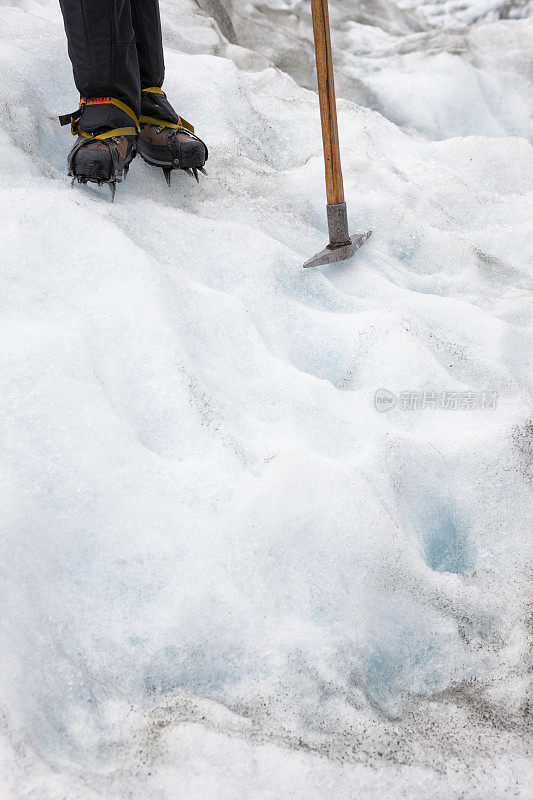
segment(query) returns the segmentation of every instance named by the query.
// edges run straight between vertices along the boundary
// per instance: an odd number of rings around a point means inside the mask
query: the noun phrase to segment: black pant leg
[[[164,79],[164,59],[159,4],[159,0],[131,0],[133,24],[135,34],[141,84],[142,88],[153,87],[151,86],[161,87]]]
[[[59,0],[63,16],[68,43],[68,52],[72,63],[76,87],[82,96],[89,98],[111,96],[120,100],[132,108],[136,114],[140,115],[140,76],[135,34],[132,21],[131,0]],[[103,126],[131,125],[131,119],[114,106],[97,105],[85,108],[79,124],[87,129]]]
[[[131,0],[132,6],[133,25],[135,30],[141,82],[142,89],[150,87],[162,87],[165,72],[159,4],[159,0]],[[165,96],[153,93],[141,92],[141,113],[146,116],[176,123],[178,119],[176,113]]]

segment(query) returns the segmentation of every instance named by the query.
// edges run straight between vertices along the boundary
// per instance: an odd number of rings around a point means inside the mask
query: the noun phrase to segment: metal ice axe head
[[[323,265],[351,258],[370,236],[372,231],[361,232],[350,236],[348,230],[346,203],[327,204],[328,225],[330,241],[326,248],[304,263],[305,268]]]
[[[327,211],[329,235],[330,241],[326,248],[305,263],[304,267],[318,266],[350,258],[371,235],[371,231],[357,233],[350,236],[348,229],[347,215],[341,166],[330,34],[328,0],[311,0],[319,97],[324,154],[327,197]]]

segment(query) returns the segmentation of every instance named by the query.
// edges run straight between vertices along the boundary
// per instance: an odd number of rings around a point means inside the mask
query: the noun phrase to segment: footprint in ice
[[[408,532],[416,542],[427,565],[434,571],[453,573],[463,575],[472,573],[475,569],[475,551],[468,534],[468,521],[455,502],[442,468],[428,469],[426,464],[424,468],[416,469],[402,478],[400,493],[400,509],[404,524]]]
[[[436,571],[463,574],[473,571],[473,560],[465,533],[452,510],[437,499],[423,520],[417,520],[421,537],[425,560],[429,567]]]

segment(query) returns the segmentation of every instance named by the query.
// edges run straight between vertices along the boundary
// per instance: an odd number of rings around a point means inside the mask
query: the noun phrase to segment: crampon
[[[129,166],[136,153],[136,145],[139,123],[133,111],[127,106],[114,98],[96,98],[92,99],[82,99],[79,111],[59,118],[62,125],[70,123],[72,133],[78,137],[68,156],[68,173],[72,178],[72,186],[76,182],[84,184],[91,182],[101,185],[106,184],[110,186],[112,203],[113,202],[117,184],[124,180],[128,172]],[[89,131],[82,127],[83,122],[80,118],[85,108],[92,105],[111,105],[117,107],[134,121],[134,126],[129,126],[109,129],[101,125]],[[104,121],[96,117],[95,122]]]
[[[207,174],[204,167],[208,157],[208,150],[206,145],[194,132],[194,127],[185,120],[177,115],[169,105],[162,90],[156,86],[143,90],[143,94],[148,93],[147,101],[153,102],[160,99],[160,108],[168,112],[168,108],[177,121],[173,122],[157,117],[144,114],[140,116],[141,129],[138,141],[138,151],[144,161],[151,165],[162,168],[168,185],[170,186],[171,172],[178,169],[184,170],[199,181],[198,173]]]

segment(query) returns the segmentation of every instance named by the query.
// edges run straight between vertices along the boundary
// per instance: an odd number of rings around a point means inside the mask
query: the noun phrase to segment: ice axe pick
[[[327,199],[327,216],[330,241],[326,248],[304,263],[304,267],[313,267],[348,259],[354,254],[371,235],[371,230],[350,236],[349,232],[341,166],[336,105],[329,19],[328,0],[311,0],[316,61],[324,156]]]

